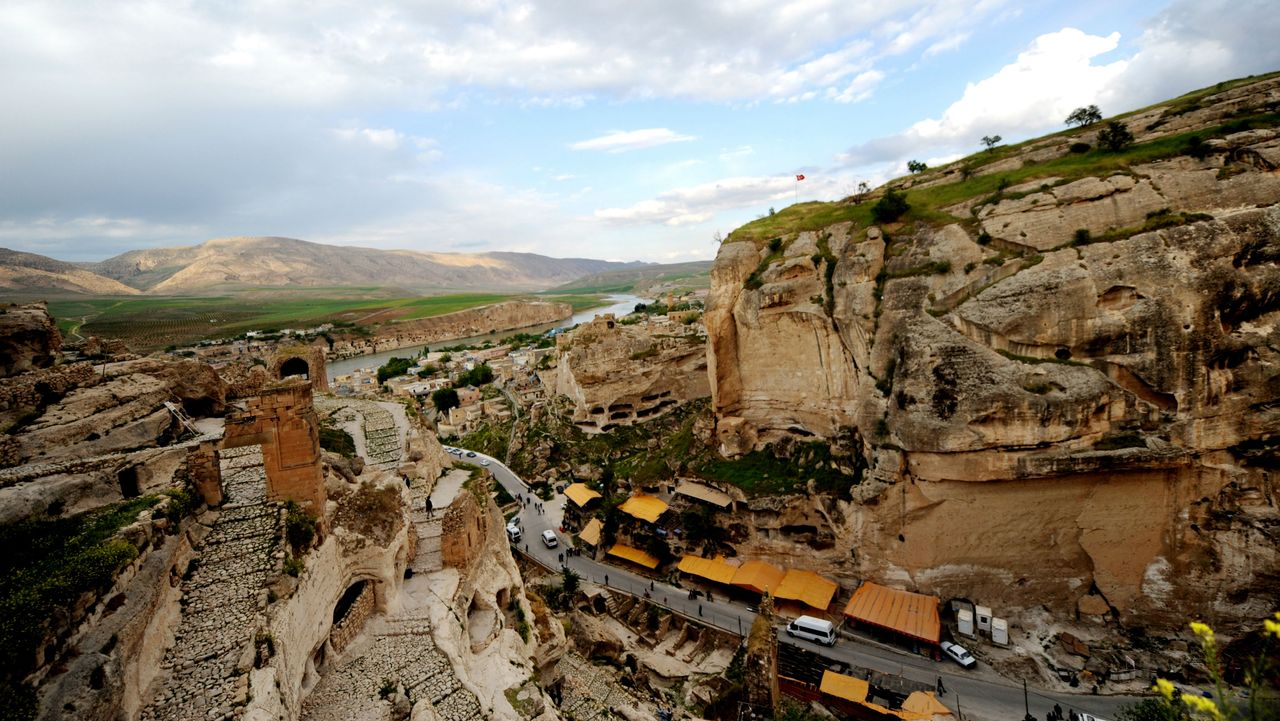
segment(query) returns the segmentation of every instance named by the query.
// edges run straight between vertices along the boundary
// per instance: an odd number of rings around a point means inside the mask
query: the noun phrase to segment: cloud
[[[630,131],[610,131],[604,135],[570,144],[570,149],[578,151],[591,150],[619,153],[660,146],[672,143],[694,141],[696,137],[676,133],[668,128],[649,128]]]
[[[671,227],[678,227],[706,222],[722,211],[758,208],[782,201],[790,201],[796,189],[794,175],[781,176],[743,176],[726,178],[703,184],[673,189],[626,207],[595,210],[594,217],[609,224],[625,226],[659,224]],[[826,200],[837,196],[839,178],[814,178],[810,176],[804,182],[805,199],[820,197]]]
[[[1060,123],[1072,109],[1091,102],[1126,70],[1129,61],[1118,60],[1102,65],[1092,64],[1093,59],[1116,49],[1121,38],[1118,33],[1102,36],[1089,35],[1072,27],[1037,37],[1014,61],[987,78],[967,85],[961,97],[946,108],[940,117],[918,121],[901,133],[873,140],[852,148],[839,158],[847,165],[862,165],[901,159],[904,154],[926,155],[941,149],[976,146],[981,136],[994,133],[1013,137]]]

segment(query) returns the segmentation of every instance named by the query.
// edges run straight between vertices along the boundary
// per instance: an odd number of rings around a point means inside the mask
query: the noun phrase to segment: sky
[[[75,261],[100,260],[131,249],[192,245],[224,235],[276,235],[334,244],[450,252],[518,251],[565,257],[676,262],[713,258],[719,238],[738,226],[793,201],[834,200],[904,173],[908,159],[939,163],[977,151],[983,135],[1000,134],[1008,143],[1059,129],[1071,109],[1093,103],[1109,116],[1224,80],[1280,69],[1280,16],[1271,0],[1074,0],[732,0],[560,1],[446,0],[339,2],[320,0],[4,0],[0,13],[0,246]]]

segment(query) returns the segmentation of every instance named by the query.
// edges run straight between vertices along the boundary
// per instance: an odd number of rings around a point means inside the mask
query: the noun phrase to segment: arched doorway
[[[309,379],[309,365],[307,361],[300,357],[292,357],[280,364],[279,377],[282,380],[291,376],[299,376]]]

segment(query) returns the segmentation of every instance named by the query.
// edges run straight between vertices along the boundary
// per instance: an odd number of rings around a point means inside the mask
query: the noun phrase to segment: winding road
[[[691,620],[741,634],[749,630],[756,613],[719,595],[715,601],[689,599],[687,590],[647,578],[620,567],[602,563],[582,555],[561,559],[569,538],[559,533],[565,497],[557,492],[553,500],[544,502],[540,513],[532,502],[523,506],[519,514],[523,537],[518,550],[550,569],[558,569],[564,562],[585,580],[639,597],[648,589],[652,601]],[[835,646],[830,648],[793,641],[779,627],[778,641],[801,646],[834,660],[885,673],[896,674],[931,685],[940,677],[948,691],[939,699],[954,709],[958,705],[965,719],[984,721],[1020,721],[1024,715],[1023,688],[997,675],[991,668],[961,669],[949,660],[938,662],[845,632]],[[1103,696],[1067,694],[1032,687],[1028,693],[1031,714],[1043,720],[1056,702],[1065,711],[1072,708],[1105,719],[1115,719],[1120,708],[1141,699],[1133,696]],[[465,464],[486,466],[511,496],[530,497],[527,484],[498,460],[477,452],[474,457],[453,457]],[[553,549],[545,547],[540,538],[544,530],[555,530],[561,545]]]

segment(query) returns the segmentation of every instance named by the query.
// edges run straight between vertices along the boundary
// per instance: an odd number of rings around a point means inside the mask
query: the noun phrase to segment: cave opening
[[[293,376],[300,376],[309,379],[309,366],[306,360],[300,357],[293,357],[283,362],[280,367],[279,375],[281,380]]]
[[[334,608],[332,620],[335,625],[341,622],[350,611],[353,606],[360,597],[368,581],[362,580],[355,583],[346,590]]]

